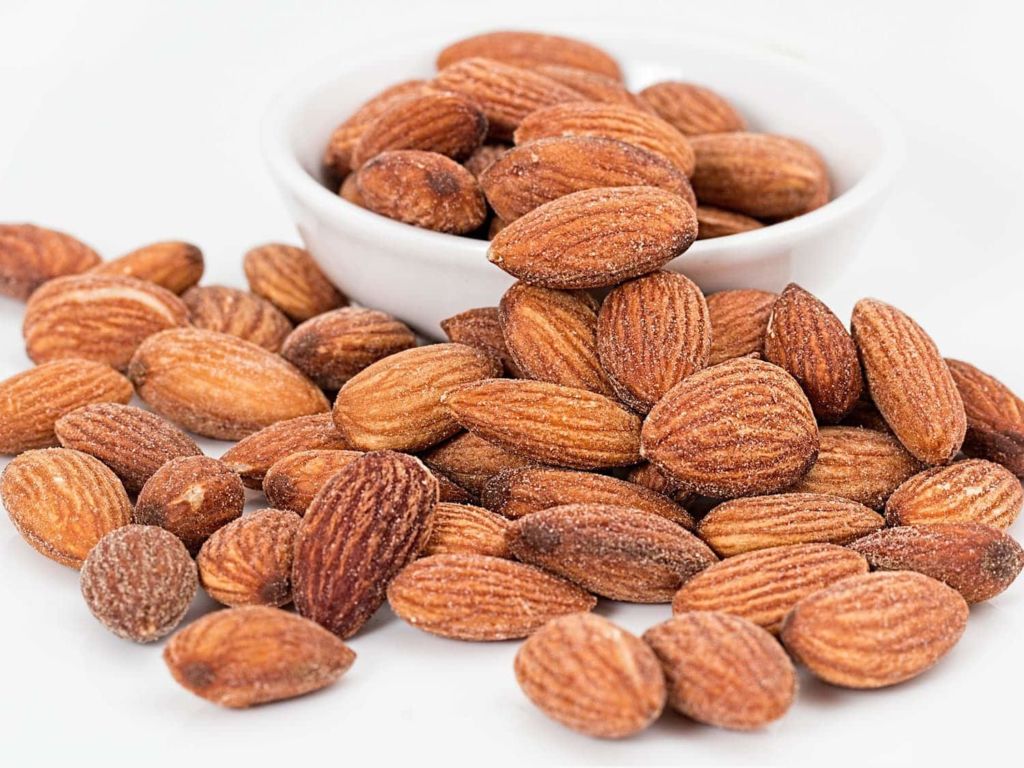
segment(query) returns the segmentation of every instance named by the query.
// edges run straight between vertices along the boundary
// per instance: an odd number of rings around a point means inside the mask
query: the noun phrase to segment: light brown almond
[[[438,503],[434,511],[430,536],[420,555],[427,556],[442,554],[470,554],[509,558],[511,554],[508,547],[508,541],[511,525],[506,518],[480,507],[468,504]]]
[[[690,136],[715,133],[742,131],[746,128],[745,120],[725,98],[708,88],[691,83],[678,81],[662,81],[644,88],[639,94],[640,99],[649,105],[659,116],[685,135]]]
[[[422,457],[424,462],[432,471],[446,475],[453,481],[473,494],[479,496],[489,481],[503,471],[531,466],[531,461],[485,440],[469,432],[465,432],[458,435],[432,449]]]
[[[475,177],[479,180],[483,172],[495,161],[508,151],[509,147],[503,144],[483,144],[474,151],[463,163],[464,167]]]
[[[290,245],[271,243],[251,249],[244,255],[243,265],[247,281],[252,292],[268,300],[295,322],[301,322],[317,315],[347,304],[347,299],[330,281],[306,250]]]
[[[947,364],[963,400],[967,421],[967,431],[963,449],[969,456],[987,459],[1002,464],[1019,477],[1024,477],[1024,401],[997,379],[969,364],[956,360],[947,360]]]
[[[181,297],[190,310],[192,325],[201,329],[223,333],[238,337],[274,352],[278,352],[292,328],[292,324],[280,310],[266,299],[249,292],[222,286],[197,286],[186,291]]]
[[[45,282],[57,277],[81,273],[100,263],[100,256],[88,246],[67,234],[29,224],[0,224],[0,294],[19,299],[27,299],[33,291]]]
[[[740,233],[758,229],[764,226],[760,221],[751,217],[707,205],[698,205],[695,210],[698,223],[698,240],[711,239]]]
[[[521,378],[522,377],[506,347],[500,323],[499,311],[496,306],[470,309],[441,321],[441,328],[451,342],[463,344],[491,352],[499,358],[509,374]]]
[[[437,68],[442,69],[453,63],[469,58],[482,56],[520,66],[533,68],[543,65],[553,65],[573,67],[620,80],[622,76],[617,63],[610,55],[594,45],[569,37],[521,31],[496,31],[464,38],[445,47],[437,57]]]
[[[625,475],[625,479],[633,484],[639,485],[674,500],[680,504],[684,504],[693,497],[693,492],[683,484],[671,478],[664,472],[648,462],[643,462],[630,469]]]
[[[179,295],[197,284],[203,275],[204,263],[202,251],[194,245],[180,241],[164,241],[147,245],[132,251],[114,260],[102,263],[91,269],[90,273],[114,276],[131,277],[154,283],[174,293]]]
[[[984,460],[973,459],[957,462],[945,467],[936,467],[912,476],[895,490],[886,502],[885,513],[889,525],[974,522],[989,525],[1001,530],[1008,529],[1019,516],[1024,499],[1024,490],[1019,479],[1001,465]]]
[[[730,359],[761,352],[772,308],[778,295],[765,291],[746,289],[719,291],[706,297],[712,331],[712,345],[708,365],[715,365]]]
[[[542,64],[532,67],[534,70],[576,91],[587,101],[619,104],[646,111],[653,112],[652,108],[641,98],[627,89],[620,79],[577,67],[552,64]]]
[[[302,516],[318,492],[335,473],[362,455],[360,451],[342,450],[310,450],[291,453],[275,462],[268,470],[263,480],[263,491],[269,503],[276,508],[293,511]]]

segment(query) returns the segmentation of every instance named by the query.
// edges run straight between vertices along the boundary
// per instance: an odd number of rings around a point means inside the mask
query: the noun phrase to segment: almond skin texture
[[[711,326],[707,305],[699,288],[683,275],[665,272],[656,272],[621,285],[612,290],[602,303],[597,328],[597,345],[601,364],[608,373],[619,397],[637,411],[646,413],[677,383],[707,365],[711,347]]]
[[[509,518],[516,519],[548,508],[572,504],[618,505],[661,517],[689,530],[695,526],[693,519],[683,507],[661,494],[637,484],[604,475],[542,467],[534,467],[504,472],[489,482],[483,495],[485,505]]]
[[[692,492],[681,483],[671,478],[664,472],[648,462],[643,462],[630,469],[625,476],[625,480],[632,484],[644,487],[660,495],[668,497],[676,501],[680,504],[685,504],[693,496]]]
[[[383,312],[361,308],[345,307],[314,317],[298,326],[285,340],[280,354],[323,389],[336,390],[357,373],[378,360],[416,345],[415,334],[403,323]]]
[[[795,284],[790,283],[773,305],[764,340],[764,359],[788,371],[802,386],[819,421],[830,423],[838,422],[849,412],[860,398],[863,388],[863,377],[855,344],[842,323],[819,299]]]
[[[360,451],[340,450],[312,450],[293,453],[274,463],[267,472],[263,481],[263,491],[269,503],[276,508],[293,511],[302,516],[317,493],[335,473],[362,455]]]
[[[55,423],[55,432],[62,446],[84,452],[97,458],[114,471],[130,494],[137,494],[149,478],[166,462],[179,457],[200,455],[201,451],[194,440],[157,415],[132,406],[115,403],[102,403],[87,406],[68,413]]]
[[[480,177],[480,182],[488,201],[499,217],[507,223],[554,199],[583,190],[602,187],[645,186],[658,187],[678,195],[696,208],[696,199],[684,173],[662,156],[617,140],[587,136],[556,136],[537,140],[510,150],[494,161]]]
[[[873,299],[863,299],[855,305],[852,320],[853,337],[859,350],[871,397],[893,432],[910,453],[927,464],[947,464],[960,449],[966,430],[966,418],[963,403],[949,370],[932,340],[916,322],[895,307]]]
[[[196,559],[201,585],[212,598],[227,606],[256,605],[281,606],[291,602],[291,576],[295,538],[301,521],[300,517],[293,512],[278,509],[263,509],[240,518],[219,529],[203,545]]]
[[[427,556],[442,554],[469,554],[508,558],[511,554],[508,547],[508,541],[511,525],[507,519],[481,507],[467,504],[439,503],[435,508],[430,536],[420,555]]]
[[[722,97],[710,89],[691,83],[675,81],[663,81],[644,88],[639,94],[641,100],[648,104],[663,119],[685,135],[690,136],[715,133],[743,131],[746,127],[743,117]]]
[[[565,196],[541,206],[506,226],[491,242],[487,258],[508,273],[529,284],[558,289],[592,288],[610,286],[658,269],[686,250],[696,237],[697,225],[693,209],[679,196],[654,187],[617,187],[585,190]]]
[[[190,310],[192,326],[202,329],[232,335],[253,343],[272,352],[278,352],[292,328],[291,322],[278,308],[265,299],[252,293],[221,286],[197,286],[185,292],[181,297]]]
[[[351,447],[335,427],[330,413],[324,413],[290,419],[277,422],[245,438],[229,449],[221,457],[221,462],[240,475],[245,486],[252,489],[260,489],[267,472],[278,461],[292,454],[309,450],[343,450]]]
[[[671,389],[650,412],[644,424],[641,441],[643,456],[673,477],[705,495],[724,498],[777,492],[799,480],[814,463],[818,450],[818,434],[811,407],[799,385],[780,368],[758,360],[740,358],[695,373]]]
[[[264,606],[248,606],[219,611],[205,616],[174,635],[164,649],[163,658],[175,680],[192,693],[225,707],[240,708],[299,696],[329,686],[345,673],[355,660],[355,653],[341,640],[312,622],[281,610]]]
[[[502,472],[531,466],[532,462],[467,432],[458,435],[432,449],[422,456],[423,461],[432,471],[446,475],[453,481],[473,494],[479,496],[489,481]]]
[[[333,411],[336,426],[352,447],[362,450],[419,451],[435,445],[458,431],[456,420],[441,402],[442,396],[453,387],[497,375],[500,371],[498,360],[488,353],[460,344],[437,344],[403,351],[372,364],[348,381],[338,394]]]
[[[81,407],[95,403],[128,403],[133,393],[131,382],[106,364],[79,359],[67,358],[38,366],[0,382],[0,454],[14,455],[26,450],[58,446],[59,442],[54,431],[56,421],[66,414]]]
[[[516,679],[526,696],[549,717],[576,731],[595,737],[611,739],[623,738],[644,730],[662,713],[666,698],[666,688],[660,664],[651,649],[638,638],[604,618],[587,613],[580,613],[554,619],[526,640],[516,655],[515,666]]]
[[[204,263],[202,251],[194,245],[180,241],[166,241],[146,245],[109,262],[105,262],[91,269],[90,273],[113,276],[130,277],[154,283],[174,293],[179,295],[197,284],[203,275]]]
[[[117,636],[143,643],[152,642],[170,633],[183,619],[197,590],[197,572],[195,564],[182,544],[173,534],[154,526],[126,525],[105,535],[88,554],[81,569],[81,590],[87,605],[95,617]]]
[[[407,567],[392,580],[387,591],[388,601],[393,611],[406,622],[426,632],[447,638],[477,641],[494,641],[527,637],[555,617],[592,610],[597,600],[576,586],[537,568],[505,559],[480,555],[444,554],[421,558]]]
[[[439,502],[462,504],[469,504],[476,500],[474,496],[441,473],[434,473],[434,477],[438,481],[439,491]]]
[[[681,614],[648,630],[643,637],[660,661],[667,681],[669,706],[698,722],[735,730],[753,730],[781,718],[792,705],[797,689],[796,673],[792,663],[778,642],[764,629],[740,617],[718,612],[693,611]]]
[[[614,396],[613,389],[599,362],[597,346],[597,312],[587,296],[516,283],[503,295],[499,307],[499,315],[506,345],[518,369],[528,378],[589,390],[608,396]]]
[[[417,458],[391,452],[376,452],[361,457],[340,470],[325,484],[308,508],[296,539],[292,579],[295,608],[300,614],[315,621],[344,639],[353,636],[384,602],[386,585],[404,566],[416,557],[429,535],[432,514],[438,499],[438,483]]]
[[[696,215],[698,223],[698,240],[711,239],[731,235],[762,228],[764,225],[756,219],[747,216],[711,206],[703,205],[698,205],[696,209]]]
[[[987,459],[1002,464],[1019,477],[1024,477],[1024,401],[998,380],[967,363],[955,360],[947,360],[947,364],[963,400],[967,421],[967,431],[963,449],[969,456]]]
[[[329,404],[321,391],[290,364],[263,348],[233,336],[196,329],[177,329],[150,336],[137,350],[129,366],[129,375],[140,398],[161,415],[195,433],[217,439],[238,440],[279,421],[328,411]]]
[[[878,688],[906,681],[929,669],[954,646],[964,631],[968,616],[968,606],[958,592],[920,573],[897,571],[866,574],[842,580],[802,600],[787,617],[781,633],[782,640],[790,654],[819,678],[835,685],[852,688]]]
[[[244,488],[239,477],[218,460],[203,456],[188,456],[171,460],[158,469],[146,483],[139,494],[134,515],[135,522],[163,527],[179,537],[191,553],[195,554],[210,536],[225,525],[241,516],[245,500]]]
[[[664,157],[688,177],[694,173],[695,155],[689,141],[670,124],[650,112],[628,106],[578,100],[571,103],[560,104],[535,111],[523,120],[515,133],[515,143],[519,145],[554,136],[593,136],[621,141]]]
[[[674,594],[686,580],[716,562],[717,558],[705,544],[684,529],[658,516],[625,507],[597,504],[573,504],[536,511],[513,523],[509,546],[517,558],[559,575],[598,595],[616,600],[644,603],[671,602]]]
[[[9,463],[0,476],[0,497],[14,526],[26,541],[40,553],[59,563],[78,569],[91,549],[104,535],[131,522],[132,509],[126,492],[114,473],[94,457],[77,451],[61,448],[26,451]]]
[[[451,342],[463,344],[490,352],[498,357],[509,374],[518,378],[522,377],[506,347],[497,306],[470,309],[444,320],[440,324],[442,330]]]
[[[189,316],[188,309],[176,295],[156,285],[132,278],[95,275],[80,275],[51,280],[32,295],[27,304],[23,325],[27,354],[36,364],[71,357],[106,363],[120,370],[126,369],[134,352],[148,336],[167,329],[187,325]]]
[[[749,497],[726,502],[712,509],[702,520],[698,528],[699,536],[724,558],[750,551],[791,544],[812,543],[845,544],[883,527],[885,522],[881,515],[858,503],[834,496],[806,493],[789,493],[770,496]]]
[[[508,151],[509,147],[503,144],[483,144],[474,151],[470,157],[463,161],[463,166],[479,180],[483,172],[495,161]]]
[[[896,489],[886,502],[886,518],[890,526],[902,525],[944,523],[980,523],[1004,530],[1010,527],[1017,518],[1024,503],[1024,490],[1019,480],[1001,465],[983,460],[973,459],[957,462],[946,467],[933,468],[913,476]]]
[[[824,427],[819,430],[820,446],[816,462],[802,479],[787,490],[791,492],[825,494],[842,497],[878,510],[883,508],[887,499],[898,486],[924,468],[891,434],[858,427]]]
[[[301,322],[315,316],[347,304],[347,298],[335,288],[316,264],[308,252],[301,248],[289,245],[272,243],[253,248],[244,255],[243,262],[244,271],[251,291],[269,301],[295,322]]]
[[[685,583],[673,599],[673,612],[677,614],[689,611],[720,611],[740,616],[776,634],[786,614],[802,599],[840,580],[868,572],[868,566],[863,556],[840,546],[828,544],[799,544],[759,550],[734,556],[708,568]]]
[[[706,300],[712,329],[712,345],[708,365],[716,365],[727,360],[761,352],[772,308],[777,298],[776,294],[760,290],[740,289],[723,291],[709,295]]]
[[[575,90],[587,101],[621,104],[645,111],[654,112],[639,96],[629,91],[619,79],[576,67],[547,64],[532,67],[537,72]]]
[[[442,402],[459,425],[486,440],[539,463],[586,469],[629,465],[639,460],[640,419],[610,399],[585,390],[529,380],[488,379],[448,390],[442,397]]]
[[[451,44],[442,50],[437,59],[437,69],[442,69],[456,62],[475,57],[484,57],[518,66],[533,68],[543,65],[553,65],[576,68],[599,74],[620,81],[622,76],[618,65],[613,57],[596,46],[568,37],[521,31],[495,31],[465,38]]]
[[[19,299],[26,299],[44,282],[57,277],[81,273],[100,263],[99,255],[83,243],[67,234],[29,224],[0,224],[0,294]]]

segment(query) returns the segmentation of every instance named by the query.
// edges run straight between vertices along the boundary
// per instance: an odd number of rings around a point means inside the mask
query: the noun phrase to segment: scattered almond
[[[292,511],[303,515],[317,493],[335,473],[362,455],[360,451],[322,449],[291,453],[275,462],[266,473],[263,482],[263,491],[269,503],[275,508]]]
[[[425,556],[444,554],[471,554],[498,557],[511,557],[508,545],[510,524],[507,519],[486,509],[468,504],[438,503],[434,510],[430,535],[420,555]]]
[[[741,289],[722,291],[711,294],[706,298],[712,330],[712,344],[708,364],[713,366],[730,359],[761,353],[772,308],[778,295],[765,291]]]
[[[470,309],[441,321],[440,325],[442,330],[451,342],[463,344],[490,352],[498,357],[509,374],[521,378],[522,377],[506,347],[497,306]]]
[[[620,79],[578,67],[552,64],[542,64],[532,67],[534,70],[576,91],[587,101],[620,104],[646,111],[653,111],[643,99],[629,91],[622,83]]]
[[[696,216],[698,224],[698,240],[711,239],[740,233],[758,229],[764,226],[760,221],[751,217],[707,205],[698,205],[696,209]]]
[[[963,449],[969,456],[987,459],[1002,464],[1019,477],[1024,477],[1024,401],[998,380],[973,366],[957,360],[946,360],[964,404],[967,421],[967,431]]]
[[[67,234],[29,224],[0,224],[0,294],[19,299],[27,299],[40,285],[53,278],[81,273],[100,263],[100,256],[85,244]]]
[[[981,523],[1005,531],[1017,518],[1024,503],[1024,490],[1019,479],[1001,465],[983,460],[972,459],[930,469],[913,476],[898,487],[889,498],[884,509],[889,525],[947,523]]]
[[[509,147],[503,144],[483,144],[474,151],[463,163],[464,167],[475,177],[479,180],[480,176],[495,161],[508,151]]]
[[[423,461],[432,471],[446,475],[453,481],[473,494],[479,496],[489,481],[503,471],[531,466],[532,462],[505,449],[491,443],[471,433],[466,432],[457,435],[449,440],[433,448],[422,456]]]
[[[204,263],[202,251],[194,245],[180,241],[165,241],[146,245],[111,261],[102,263],[91,269],[89,273],[113,276],[130,277],[154,283],[176,294],[180,295],[197,284],[203,275]]]
[[[744,119],[727,100],[710,89],[691,83],[676,81],[662,81],[644,88],[639,94],[641,100],[650,105],[659,116],[685,135],[690,136],[715,133],[743,131],[746,127]]]
[[[316,264],[309,253],[301,248],[276,243],[263,245],[252,249],[245,254],[243,261],[244,271],[251,291],[269,301],[295,322],[300,322],[348,303],[346,297],[338,291]]]
[[[221,286],[197,286],[185,292],[181,298],[190,310],[192,325],[200,329],[232,335],[258,345],[272,352],[278,352],[292,329],[292,324],[278,308],[265,299],[252,293]]]

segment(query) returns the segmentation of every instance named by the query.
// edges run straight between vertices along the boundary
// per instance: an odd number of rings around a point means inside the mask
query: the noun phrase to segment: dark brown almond
[[[621,81],[622,74],[614,58],[594,45],[569,37],[522,31],[496,31],[476,35],[456,41],[444,48],[438,56],[436,63],[439,70],[456,62],[475,57],[485,57],[519,66],[535,68],[544,65],[554,65],[571,67],[597,73]]]
[[[677,81],[662,81],[649,86],[640,91],[639,97],[646,103],[663,119],[671,124],[684,135],[693,136],[713,133],[743,131],[746,127],[744,119],[729,102],[716,92],[696,84]]]
[[[483,492],[485,486],[490,480],[501,472],[530,466],[532,461],[510,452],[471,433],[466,432],[458,435],[432,449],[422,456],[424,463],[434,472],[444,474],[460,486],[478,496]]]
[[[698,240],[712,239],[754,230],[761,228],[765,225],[755,218],[707,205],[698,205],[696,209],[696,215],[698,223]]]
[[[275,508],[289,510],[303,515],[318,492],[335,473],[362,455],[359,451],[327,449],[294,452],[280,459],[269,468],[263,480],[263,491],[269,503]]]
[[[463,344],[490,352],[499,358],[510,375],[522,377],[506,347],[501,327],[498,307],[484,307],[470,309],[441,321],[441,328],[451,342]]]
[[[474,496],[441,473],[434,473],[434,477],[438,481],[439,491],[439,502],[462,504],[467,504],[472,503],[476,500]]]
[[[270,301],[292,320],[298,322],[347,304],[347,299],[330,281],[306,250],[290,245],[271,243],[251,249],[244,255],[243,265],[247,281],[252,292]]]
[[[506,518],[480,507],[467,504],[440,503],[435,507],[430,536],[420,555],[425,556],[444,554],[472,554],[507,558],[511,556],[508,546],[508,540],[511,524]]]
[[[353,172],[345,177],[338,190],[338,193],[341,198],[361,208],[366,207],[363,199],[358,189],[358,174]]]
[[[179,295],[197,284],[203,275],[204,263],[202,251],[194,245],[180,241],[164,241],[150,244],[132,251],[116,259],[98,265],[89,271],[93,274],[130,277],[154,283],[174,293]]]
[[[100,263],[100,256],[84,243],[64,233],[28,224],[0,224],[0,294],[19,299],[27,299],[33,291],[45,282],[57,277],[81,273]]]
[[[706,298],[712,330],[712,344],[708,365],[716,365],[727,360],[761,352],[772,308],[777,298],[776,294],[764,291],[748,289],[722,291],[711,294]]]
[[[967,421],[967,431],[963,449],[966,454],[973,457],[987,459],[1002,464],[1019,477],[1024,477],[1024,401],[997,379],[967,363],[947,359],[947,364],[963,400]]]
[[[190,310],[192,325],[201,329],[223,333],[238,337],[258,345],[272,352],[278,352],[292,328],[291,322],[278,308],[265,299],[252,293],[222,286],[197,286],[184,293],[182,299]]]
[[[999,464],[983,460],[973,459],[957,462],[945,467],[936,467],[914,475],[898,487],[888,499],[885,509],[886,518],[890,526],[901,525],[943,523],[980,523],[1004,530],[1010,527],[1019,515],[1024,501],[1024,490],[1019,479]]]

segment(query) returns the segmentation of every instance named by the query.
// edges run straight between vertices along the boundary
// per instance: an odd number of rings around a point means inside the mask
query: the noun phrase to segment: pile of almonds
[[[931,667],[955,645],[967,624],[969,606],[1005,591],[1024,566],[1024,550],[1006,533],[1024,504],[1024,403],[995,378],[964,362],[944,359],[927,333],[904,312],[873,298],[856,303],[850,330],[817,297],[794,284],[780,292],[729,290],[707,296],[683,274],[660,271],[661,257],[695,234],[691,204],[657,186],[585,188],[545,202],[504,228],[489,257],[519,278],[495,307],[469,309],[441,323],[449,342],[419,346],[411,328],[382,312],[350,306],[301,248],[268,244],[245,254],[249,291],[201,285],[202,253],[188,243],[154,243],[108,263],[69,235],[29,225],[0,225],[0,291],[28,299],[23,332],[34,368],[0,383],[0,452],[15,455],[0,479],[3,504],[24,540],[48,558],[81,570],[82,597],[97,619],[119,636],[146,643],[170,634],[163,656],[174,679],[197,695],[232,708],[292,697],[332,684],[354,663],[350,639],[385,602],[409,625],[442,637],[471,641],[522,639],[514,670],[523,691],[545,714],[582,733],[617,739],[645,729],[667,706],[699,722],[744,731],[784,716],[796,696],[796,662],[827,683],[872,689],[907,681]],[[516,77],[605,61],[588,46],[525,34],[464,40],[442,54],[444,81],[498,66],[466,56],[511,60]],[[600,599],[671,605],[672,616],[637,637],[591,611]],[[175,632],[199,587],[226,606]],[[218,460],[204,455],[186,431],[235,443]],[[269,507],[243,516],[247,488],[263,492]],[[350,156],[380,161],[361,130]],[[508,136],[529,117],[486,118]],[[135,394],[150,410],[127,404]]]

